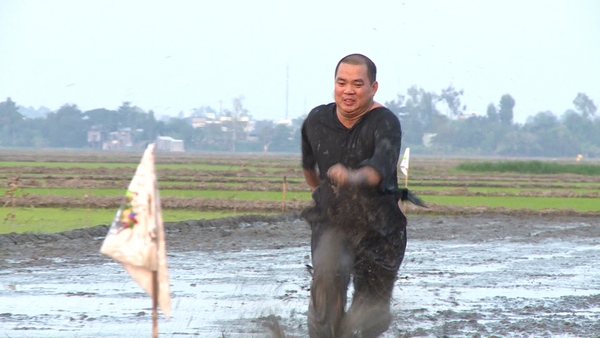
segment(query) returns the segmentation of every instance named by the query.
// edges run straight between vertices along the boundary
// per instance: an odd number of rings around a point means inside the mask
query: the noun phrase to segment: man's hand
[[[369,186],[373,187],[378,185],[381,181],[381,177],[377,171],[370,167],[363,167],[356,170],[352,170],[347,168],[341,164],[337,164],[329,168],[327,175],[334,185],[338,187],[357,186]]]
[[[318,186],[319,182],[318,173],[313,169],[302,168],[304,173],[305,179],[310,188],[313,190]]]
[[[337,164],[331,167],[330,167],[327,173],[327,175],[334,185],[340,187],[349,185],[348,178],[349,171],[346,167],[341,164]]]

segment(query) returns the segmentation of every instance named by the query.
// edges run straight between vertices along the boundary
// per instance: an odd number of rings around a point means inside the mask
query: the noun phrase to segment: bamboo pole
[[[287,184],[287,180],[286,176],[284,176],[282,190],[282,212],[285,212],[286,210],[286,198]]]
[[[408,188],[408,169],[407,172],[405,176],[405,188]],[[401,202],[403,203],[403,213],[406,214],[407,205],[405,201]]]
[[[152,286],[153,290],[152,303],[152,313],[153,327],[152,336],[153,338],[157,338],[158,336],[158,313],[157,309],[158,305],[158,271],[153,271],[152,274]]]

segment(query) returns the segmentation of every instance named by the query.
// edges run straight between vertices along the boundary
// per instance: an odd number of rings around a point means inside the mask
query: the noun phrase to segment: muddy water
[[[600,231],[596,219],[529,219],[491,216],[480,218],[418,218],[410,229],[409,245],[394,293],[393,310],[395,320],[383,337],[492,337],[600,337]],[[299,221],[272,221],[260,222],[193,227],[173,226],[167,237],[170,241],[169,260],[172,296],[172,315],[171,319],[160,318],[159,329],[162,337],[270,337],[273,323],[278,324],[288,337],[305,337],[310,277],[305,267],[309,260],[308,232]],[[149,337],[151,332],[151,301],[131,280],[120,265],[96,253],[102,238],[81,238],[0,248],[0,337]],[[48,254],[42,261],[39,253]]]
[[[162,336],[197,335],[204,337],[216,337],[221,335],[245,337],[254,332],[268,332],[256,323],[256,319],[274,314],[289,316],[293,313],[303,316],[308,286],[310,281],[303,264],[306,247],[281,250],[252,250],[237,252],[219,252],[209,253],[187,252],[170,254],[169,259],[172,294],[172,319],[160,318],[159,327]],[[102,264],[81,264],[71,265],[66,262],[57,262],[58,268],[39,267],[24,269],[4,270],[0,276],[0,283],[6,287],[0,293],[2,333],[12,337],[47,337],[51,336],[70,337],[148,337],[151,331],[151,301],[130,279],[119,264],[108,261]]]

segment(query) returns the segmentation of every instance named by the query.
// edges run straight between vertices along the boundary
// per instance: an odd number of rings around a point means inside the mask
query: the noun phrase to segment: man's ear
[[[378,82],[376,81],[374,81],[373,85],[372,83],[372,88],[373,96],[375,95],[378,89]]]

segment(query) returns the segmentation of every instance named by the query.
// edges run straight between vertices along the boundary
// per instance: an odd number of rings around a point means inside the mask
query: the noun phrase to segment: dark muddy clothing
[[[317,169],[319,173],[319,185],[313,193],[315,205],[302,212],[312,229],[311,246],[314,274],[309,315],[309,327],[312,337],[340,337],[358,330],[365,337],[376,337],[389,326],[389,303],[396,275],[403,258],[406,245],[406,219],[398,206],[397,191],[397,165],[401,144],[401,127],[398,118],[387,108],[381,107],[368,112],[350,130],[340,123],[336,115],[336,108],[334,103],[314,108],[304,122],[302,129],[302,167],[309,169]],[[353,170],[367,165],[378,171],[382,179],[381,186],[373,188],[335,188],[326,176],[329,167],[339,163]],[[350,279],[352,275],[355,291],[349,313],[344,314],[347,287]],[[361,319],[361,313],[371,313],[371,317]]]

